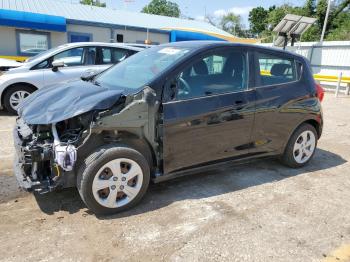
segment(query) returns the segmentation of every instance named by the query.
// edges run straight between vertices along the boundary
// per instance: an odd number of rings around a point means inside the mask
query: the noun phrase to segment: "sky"
[[[208,14],[214,17],[218,18],[224,14],[231,11],[236,14],[241,15],[243,24],[247,26],[249,25],[248,21],[248,17],[249,11],[253,8],[258,6],[262,6],[266,8],[272,5],[280,5],[286,3],[294,5],[299,5],[303,4],[305,0],[245,0],[241,1],[227,0],[170,0],[178,4],[183,15],[197,19],[202,20],[205,14]],[[106,2],[108,8],[120,9],[129,11],[138,12],[146,5],[151,1],[149,0],[99,0],[102,2]],[[76,2],[79,0],[65,0],[71,2]]]

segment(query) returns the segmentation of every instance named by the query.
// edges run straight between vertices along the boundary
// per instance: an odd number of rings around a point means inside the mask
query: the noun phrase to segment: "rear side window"
[[[102,59],[101,63],[104,64],[116,64],[122,61],[126,58],[128,57],[128,50],[124,49],[115,48],[103,47],[102,49],[101,47],[102,53]]]
[[[260,86],[264,86],[280,84],[296,81],[297,79],[297,75],[295,63],[294,59],[286,58],[282,56],[272,55],[259,52],[257,54],[257,59],[259,67]]]

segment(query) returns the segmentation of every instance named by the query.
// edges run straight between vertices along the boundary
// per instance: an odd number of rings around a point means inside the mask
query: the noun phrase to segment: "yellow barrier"
[[[21,62],[25,61],[28,57],[20,56],[6,56],[0,55],[0,58],[10,59],[11,60],[15,60],[19,62]]]
[[[333,82],[338,82],[339,78],[338,76],[325,75],[315,74],[313,75],[314,79],[318,81]],[[346,76],[342,76],[341,79],[341,83],[345,83],[350,84],[350,77]],[[269,76],[271,75],[270,71],[266,70],[262,70],[260,71],[261,75]]]
[[[334,82],[338,82],[339,78],[338,76],[323,75],[315,74],[314,77],[314,79],[319,81]],[[350,77],[344,76],[342,76],[341,79],[341,83],[348,83],[349,85],[350,81]]]

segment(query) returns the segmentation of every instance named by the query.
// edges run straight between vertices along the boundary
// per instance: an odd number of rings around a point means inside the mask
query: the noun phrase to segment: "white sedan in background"
[[[84,42],[67,44],[48,50],[28,59],[25,63],[21,63],[15,68],[9,69],[1,74],[0,79],[0,108],[4,108],[11,113],[16,114],[18,106],[25,98],[37,89],[60,82],[68,81],[78,79],[83,75],[96,74],[110,67],[111,65],[119,63],[128,57],[145,49],[125,44],[88,42]]]
[[[9,69],[18,67],[24,65],[20,62],[16,62],[18,61],[2,58],[0,58],[0,75],[5,71],[9,70]]]

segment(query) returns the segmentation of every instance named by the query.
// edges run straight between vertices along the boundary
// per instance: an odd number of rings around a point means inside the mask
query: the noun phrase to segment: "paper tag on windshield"
[[[182,49],[178,49],[167,47],[168,48],[164,48],[158,51],[158,53],[166,54],[170,55],[174,55],[180,52],[181,50]]]

